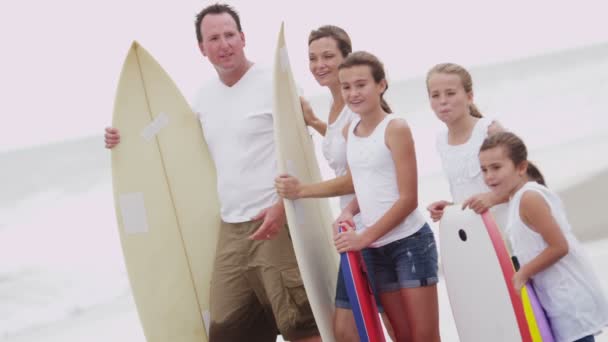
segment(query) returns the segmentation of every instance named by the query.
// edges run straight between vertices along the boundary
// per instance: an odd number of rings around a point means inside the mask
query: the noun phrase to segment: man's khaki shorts
[[[305,292],[287,227],[283,227],[276,238],[272,240],[255,241],[247,239],[263,222],[260,220],[241,223],[222,223],[211,282],[211,315],[210,342],[275,341],[279,332],[287,340],[294,340],[319,335],[317,327]]]

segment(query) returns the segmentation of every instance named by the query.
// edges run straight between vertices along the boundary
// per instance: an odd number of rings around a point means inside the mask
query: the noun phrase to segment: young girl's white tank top
[[[483,179],[479,159],[479,150],[484,140],[488,135],[488,129],[494,120],[485,117],[479,119],[476,123],[470,137],[465,143],[458,145],[452,145],[448,144],[448,134],[447,130],[440,133],[437,137],[436,144],[441,160],[444,172],[448,180],[453,201],[456,203],[461,203],[473,195],[490,191]],[[507,204],[500,204],[492,208],[491,211],[501,231],[506,227]]]
[[[399,197],[395,167],[391,152],[386,145],[385,140],[386,128],[391,120],[396,119],[395,115],[388,115],[382,120],[368,137],[358,137],[353,133],[361,119],[354,119],[349,128],[347,144],[347,158],[353,179],[354,186],[361,213],[363,225],[363,230],[374,224],[391,208]],[[417,208],[407,216],[405,220],[370,245],[370,247],[380,247],[409,236],[417,232],[426,223],[423,216]]]
[[[529,190],[541,194],[550,208],[552,214],[566,238],[569,246],[569,253],[556,263],[533,277],[533,285],[550,321],[557,342],[570,342],[586,336],[598,333],[604,327],[608,325],[608,302],[602,291],[601,285],[595,275],[582,246],[573,234],[561,201],[557,195],[547,188],[535,182],[528,182],[514,194],[509,204],[508,215],[508,222],[506,233],[511,242],[514,254],[523,266],[528,263],[542,252],[547,246],[542,236],[529,228],[522,220],[520,216],[520,204],[522,195]]]

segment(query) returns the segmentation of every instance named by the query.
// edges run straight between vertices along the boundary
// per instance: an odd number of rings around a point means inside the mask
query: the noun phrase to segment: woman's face
[[[318,83],[322,86],[330,86],[339,84],[338,73],[338,67],[344,59],[338,47],[336,40],[330,37],[324,37],[310,42],[309,49],[309,67],[312,74]]]

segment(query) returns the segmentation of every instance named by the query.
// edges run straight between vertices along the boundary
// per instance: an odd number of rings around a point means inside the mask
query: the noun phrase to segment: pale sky
[[[111,124],[114,93],[124,58],[132,41],[137,40],[152,54],[169,73],[187,98],[191,98],[201,81],[216,75],[197,48],[193,23],[195,14],[211,2],[190,0],[168,1],[127,0],[121,1],[88,1],[66,0],[44,1],[7,1],[0,3],[0,41],[2,45],[0,74],[3,132],[0,136],[0,151],[89,135],[101,135],[104,127]],[[389,77],[392,81],[422,75],[435,63],[449,61],[469,66],[508,60],[573,47],[608,41],[608,26],[605,19],[608,7],[604,0],[562,1],[558,0],[512,1],[468,0],[454,1],[374,1],[310,0],[302,1],[280,0],[236,0],[228,2],[239,11],[247,41],[246,51],[249,58],[259,63],[271,66],[280,23],[284,20],[291,64],[297,81],[304,89],[305,95],[316,94],[324,90],[317,86],[308,72],[307,53],[307,37],[310,30],[324,24],[338,25],[349,31],[355,50],[367,50],[377,55],[385,64]]]

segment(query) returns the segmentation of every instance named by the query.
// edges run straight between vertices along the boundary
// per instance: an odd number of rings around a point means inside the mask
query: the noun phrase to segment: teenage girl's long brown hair
[[[386,82],[386,76],[382,62],[378,58],[369,52],[361,51],[351,53],[340,65],[338,70],[343,69],[350,68],[356,66],[364,65],[370,67],[373,79],[376,83],[380,83],[383,79]],[[393,113],[390,107],[383,97],[384,94],[388,88],[388,83],[386,83],[386,89],[384,91],[381,95],[381,106],[383,110],[387,113]]]

